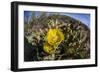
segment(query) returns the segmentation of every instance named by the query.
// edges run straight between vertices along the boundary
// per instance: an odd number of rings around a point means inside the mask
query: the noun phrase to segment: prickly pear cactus
[[[84,24],[83,23],[68,16],[61,15],[57,14],[53,14],[53,15],[46,16],[45,13],[43,14],[39,17],[31,17],[31,21],[29,21],[29,22],[25,24],[24,31],[24,36],[26,41],[27,39],[28,44],[25,44],[28,46],[29,43],[31,45],[31,49],[33,49],[32,53],[31,51],[32,60],[35,61],[52,60],[59,60],[76,59],[83,59],[90,58],[90,29]],[[24,47],[24,51],[26,48],[28,47]]]

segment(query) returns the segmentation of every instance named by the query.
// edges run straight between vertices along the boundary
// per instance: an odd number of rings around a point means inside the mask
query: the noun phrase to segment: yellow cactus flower
[[[50,54],[55,53],[55,50],[57,49],[55,49],[47,43],[45,43],[43,47],[43,49],[46,53]]]
[[[46,39],[49,44],[51,45],[60,44],[64,39],[64,35],[61,31],[60,29],[49,29],[47,33]]]

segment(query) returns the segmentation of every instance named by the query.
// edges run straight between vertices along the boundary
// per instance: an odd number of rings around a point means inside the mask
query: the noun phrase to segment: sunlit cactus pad
[[[35,13],[37,12],[31,12],[31,13],[28,17],[24,19],[24,61],[42,61],[59,60],[83,59],[87,59],[90,58],[90,29],[87,25],[83,23],[79,20],[76,19],[69,16],[58,13],[51,13],[41,12],[37,14]]]

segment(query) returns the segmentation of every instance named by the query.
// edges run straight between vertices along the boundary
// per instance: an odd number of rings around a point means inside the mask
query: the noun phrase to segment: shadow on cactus
[[[26,14],[24,11],[24,61],[41,61],[60,60],[81,59],[85,59],[90,58],[90,28],[85,24],[81,22],[81,21],[69,16],[62,13],[60,14],[61,13],[44,12],[38,12],[26,11]]]

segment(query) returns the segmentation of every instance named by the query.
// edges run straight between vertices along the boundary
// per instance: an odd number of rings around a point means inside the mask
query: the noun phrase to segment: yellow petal
[[[62,30],[56,29],[49,29],[49,31],[47,33],[47,42],[51,45],[55,45],[57,43],[61,43],[64,39],[64,34],[60,31]]]
[[[55,53],[55,49],[47,43],[45,43],[43,47],[43,50],[48,54],[50,54]]]

